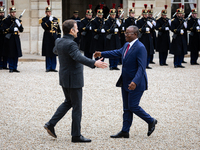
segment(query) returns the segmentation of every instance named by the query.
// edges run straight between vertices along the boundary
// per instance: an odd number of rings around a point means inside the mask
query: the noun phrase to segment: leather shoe
[[[130,133],[121,131],[115,135],[112,135],[109,137],[114,138],[129,138],[129,134]]]
[[[178,68],[186,68],[184,66],[180,65],[178,65]]]
[[[121,70],[117,67],[113,67],[113,70]]]
[[[188,62],[182,61],[182,63],[186,63]]]
[[[148,124],[148,131],[147,136],[150,136],[153,132],[155,129],[155,125],[157,124],[157,120],[155,118],[151,124]]]
[[[13,73],[13,70],[9,70],[9,73]]]
[[[13,72],[19,73],[20,71],[16,69],[14,69]]]
[[[52,72],[59,72],[57,70],[51,69],[53,70],[49,70]]]
[[[81,135],[82,136],[73,136],[71,140],[71,142],[75,142],[73,143],[80,142],[91,142],[91,139],[88,139]]]
[[[156,63],[152,61],[151,63],[150,61],[150,64],[154,64]]]
[[[46,72],[50,72],[50,69],[47,69]]]
[[[199,63],[191,63],[191,65],[199,65]]]
[[[8,70],[10,68],[4,67],[3,68],[3,69]]]
[[[55,133],[54,126],[53,126],[47,122],[44,126],[45,129],[47,130],[48,134],[55,138],[57,138],[57,137]]]
[[[165,64],[162,65],[167,66],[169,65],[165,63]]]
[[[151,67],[147,66],[146,69],[153,69]]]

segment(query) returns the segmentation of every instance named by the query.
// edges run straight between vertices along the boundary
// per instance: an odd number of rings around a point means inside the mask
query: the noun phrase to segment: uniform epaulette
[[[135,19],[138,21],[142,19],[143,18],[138,18],[140,19]]]
[[[81,21],[85,19],[86,18],[82,18]]]
[[[42,19],[45,17],[41,17],[43,18],[39,19],[39,24],[43,23],[42,22]]]
[[[60,19],[58,17],[58,23],[60,23]]]
[[[172,21],[170,22],[174,21],[175,18],[174,18],[170,20]]]
[[[96,18],[92,18],[91,21],[92,21]]]

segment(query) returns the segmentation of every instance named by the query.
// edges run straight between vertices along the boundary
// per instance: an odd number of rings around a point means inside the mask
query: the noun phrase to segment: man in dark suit
[[[59,73],[59,78],[60,84],[62,87],[65,97],[65,101],[60,105],[55,113],[50,120],[46,123],[44,127],[50,135],[55,138],[58,136],[56,136],[54,128],[57,123],[67,112],[70,108],[73,108],[72,113],[72,129],[71,133],[72,137],[72,142],[91,142],[91,140],[89,139],[84,138],[81,134],[81,127],[82,105],[82,98],[83,76],[83,64],[92,68],[97,67],[102,68],[106,68],[107,66],[108,65],[100,60],[96,61],[88,58],[82,55],[80,51],[79,50],[77,43],[73,41],[77,36],[77,34],[78,30],[76,21],[72,20],[66,20],[63,24],[63,30],[64,34],[63,38],[57,39],[55,43],[54,52],[54,53],[58,54],[60,66]]]
[[[115,135],[112,135],[111,138],[129,138],[129,131],[132,123],[133,117],[133,113],[135,114],[146,122],[148,123],[148,131],[147,135],[150,136],[154,130],[157,123],[157,120],[153,118],[148,114],[139,106],[140,100],[142,96],[144,91],[147,90],[147,77],[145,69],[146,69],[147,53],[145,46],[138,40],[139,31],[138,27],[134,26],[129,26],[126,31],[125,33],[126,41],[127,41],[121,49],[111,51],[101,52],[96,52],[93,57],[100,57],[111,58],[122,57],[122,73],[116,85],[121,88],[123,101],[123,126],[121,131]]]

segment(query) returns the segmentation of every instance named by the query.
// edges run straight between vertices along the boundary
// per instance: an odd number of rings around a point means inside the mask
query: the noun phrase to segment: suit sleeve
[[[135,76],[132,81],[133,82],[137,85],[139,85],[141,81],[144,76],[146,67],[146,64],[147,52],[144,46],[140,46],[138,49],[137,57],[138,67],[137,74],[136,72]]]
[[[79,50],[78,45],[74,42],[72,43],[71,43],[69,52],[68,52],[72,59],[78,62],[91,68],[95,68],[94,63],[95,65],[95,60],[90,59],[82,55],[80,51]]]
[[[120,58],[122,55],[123,48],[124,46],[120,49],[118,49],[110,51],[101,52],[101,56],[105,58]]]

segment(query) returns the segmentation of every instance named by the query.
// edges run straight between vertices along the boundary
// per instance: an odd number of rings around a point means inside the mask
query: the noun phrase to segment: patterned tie
[[[124,57],[124,59],[129,49],[130,45],[129,43],[125,52]]]

